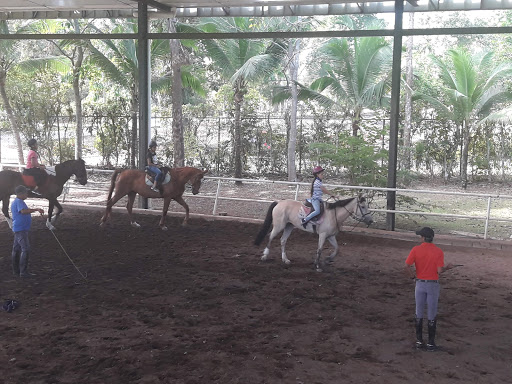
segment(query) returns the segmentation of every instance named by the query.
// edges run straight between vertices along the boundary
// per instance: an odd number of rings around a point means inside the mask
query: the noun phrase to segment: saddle
[[[314,208],[312,204],[310,199],[306,199],[303,203],[300,210],[299,211],[299,218],[302,219],[304,218],[312,212],[314,211]],[[321,223],[323,219],[323,215],[325,208],[323,202],[320,206],[320,214],[310,220],[311,224],[312,223],[320,224]]]
[[[149,169],[146,165],[145,169],[146,177],[145,182],[146,180],[146,185],[150,186],[154,186],[153,185],[155,181],[156,174]],[[160,169],[163,175],[163,180],[161,184],[161,185],[165,185],[171,181],[170,168],[168,167],[161,167]]]

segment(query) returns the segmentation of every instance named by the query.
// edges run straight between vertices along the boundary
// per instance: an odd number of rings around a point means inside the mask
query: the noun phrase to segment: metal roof
[[[391,0],[370,1],[360,2],[353,0],[338,1],[328,0],[258,0],[254,1],[244,0],[194,0],[190,1],[178,0],[147,0],[151,17],[167,17],[171,16],[182,17],[237,16],[302,16],[379,13],[394,12],[395,1]],[[0,19],[44,19],[67,18],[103,18],[136,17],[138,1],[134,0],[0,0]],[[495,10],[512,9],[512,0],[408,0],[404,7],[405,12],[447,11],[470,10]]]

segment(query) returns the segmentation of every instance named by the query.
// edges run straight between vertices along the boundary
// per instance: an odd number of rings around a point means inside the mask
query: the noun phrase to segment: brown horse
[[[87,182],[87,174],[84,161],[81,159],[76,160],[69,160],[55,166],[55,175],[49,174],[45,183],[39,186],[37,192],[40,194],[29,194],[30,197],[44,198],[49,201],[48,216],[46,224],[49,229],[56,229],[53,225],[63,210],[57,199],[62,193],[64,184],[68,181],[71,176],[75,175],[79,183],[84,186]],[[14,194],[15,187],[19,185],[24,185],[31,189],[36,186],[32,176],[23,175],[19,172],[10,170],[0,171],[0,198],[3,202],[2,211],[10,227],[12,228],[12,221],[9,215],[9,206],[10,196]],[[58,210],[52,221],[52,216],[54,207]]]
[[[189,217],[189,208],[182,196],[184,192],[186,183],[189,182],[192,186],[192,194],[198,194],[203,177],[208,171],[204,171],[193,167],[183,167],[170,169],[171,181],[162,186],[162,194],[154,191],[145,183],[146,176],[145,172],[141,170],[131,169],[124,170],[120,169],[115,170],[112,176],[106,209],[105,213],[101,219],[100,226],[104,226],[105,222],[110,218],[113,205],[124,196],[128,195],[127,208],[131,225],[135,227],[140,227],[140,225],[132,219],[132,210],[135,198],[137,194],[146,198],[164,198],[162,216],[159,224],[163,231],[168,229],[165,223],[168,208],[171,200],[174,200],[185,208],[186,214],[183,225],[187,225]],[[112,198],[112,195],[115,188],[115,193]]]

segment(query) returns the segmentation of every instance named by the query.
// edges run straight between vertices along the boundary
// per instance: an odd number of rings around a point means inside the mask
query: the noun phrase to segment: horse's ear
[[[209,172],[209,170],[207,169],[205,170],[203,170],[202,174],[203,172],[203,175]]]

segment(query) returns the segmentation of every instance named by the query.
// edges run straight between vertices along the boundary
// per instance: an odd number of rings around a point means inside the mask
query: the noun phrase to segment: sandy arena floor
[[[112,223],[105,229],[98,228],[101,212],[68,209],[62,217],[55,234],[87,280],[80,277],[40,217],[34,217],[31,241],[33,248],[30,269],[38,276],[24,281],[11,275],[10,256],[12,234],[4,221],[0,222],[1,266],[0,299],[17,299],[22,305],[12,313],[0,311],[2,383],[171,383],[175,384],[352,383],[511,383],[512,334],[510,330],[512,295],[512,259],[509,252],[450,246],[443,246],[447,261],[465,265],[445,273],[442,279],[437,341],[443,350],[433,353],[413,350],[414,285],[401,274],[404,261],[414,243],[350,233],[338,235],[338,240],[345,243],[333,265],[323,273],[313,271],[311,260],[316,248],[316,236],[295,232],[288,241],[288,255],[293,264],[286,266],[280,262],[279,240],[275,240],[269,262],[260,261],[262,249],[251,244],[260,225],[192,218],[189,228],[181,228],[181,218],[169,217],[170,230],[164,233],[157,228],[158,216],[136,215],[141,229],[130,228],[125,214],[114,213]]]

